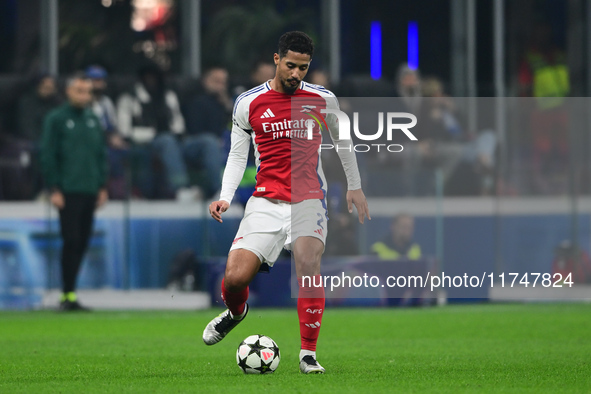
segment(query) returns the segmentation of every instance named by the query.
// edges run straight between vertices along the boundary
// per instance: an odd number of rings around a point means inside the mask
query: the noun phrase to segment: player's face
[[[284,93],[292,94],[296,91],[304,77],[305,77],[308,71],[311,60],[310,55],[296,52],[289,50],[286,55],[281,59],[278,54],[274,54],[274,60],[277,67],[276,76]]]

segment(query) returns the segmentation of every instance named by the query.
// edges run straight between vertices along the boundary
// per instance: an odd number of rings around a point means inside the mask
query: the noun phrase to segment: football
[[[236,355],[237,364],[245,374],[266,374],[273,373],[278,367],[280,360],[280,352],[276,342],[267,336],[261,335],[251,335],[242,341],[238,347]]]

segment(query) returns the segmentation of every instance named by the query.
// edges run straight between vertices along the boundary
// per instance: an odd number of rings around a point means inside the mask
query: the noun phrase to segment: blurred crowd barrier
[[[438,193],[444,196],[542,196],[587,195],[590,191],[589,151],[591,146],[586,128],[589,122],[587,98],[452,98],[437,88],[439,81],[426,79],[425,86],[435,85],[434,89],[405,91],[367,78],[351,77],[338,86],[331,87],[340,99],[341,108],[348,113],[367,111],[360,116],[362,134],[376,133],[378,118],[361,98],[376,97],[384,99],[379,105],[386,114],[389,110],[410,112],[417,116],[418,123],[413,130],[419,141],[410,141],[398,131],[388,143],[403,145],[403,151],[394,154],[383,149],[358,150],[358,158],[367,196],[429,196]],[[150,119],[151,104],[142,102],[144,92],[150,97],[150,88],[144,90],[141,77],[109,76],[94,105],[99,119],[107,118],[105,137],[108,141],[110,171],[108,184],[111,200],[163,200],[213,198],[220,187],[220,178],[230,145],[231,107],[236,95],[252,85],[232,85],[226,71],[221,69],[221,90],[209,87],[208,82],[178,77],[162,80],[160,88],[177,102],[174,106],[161,105],[165,125],[152,126],[159,119]],[[2,100],[0,116],[0,201],[31,201],[43,197],[43,185],[39,165],[39,143],[43,130],[43,121],[46,114],[66,101],[62,92],[63,80],[44,76],[30,81],[15,77],[0,77]],[[334,179],[341,177],[334,152],[324,150],[325,171]],[[98,104],[104,99],[111,103],[112,114],[108,116]],[[249,172],[244,184],[252,187],[254,175]],[[438,190],[437,171],[443,175]],[[364,143],[353,135],[354,143]]]

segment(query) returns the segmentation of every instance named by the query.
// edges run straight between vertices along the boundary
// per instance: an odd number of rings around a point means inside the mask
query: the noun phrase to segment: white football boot
[[[245,309],[240,319],[234,319],[228,310],[223,312],[212,320],[209,323],[204,330],[203,335],[203,340],[206,345],[213,345],[219,342],[235,327],[242,321],[243,321],[247,314],[249,309],[248,304],[245,304]]]
[[[300,362],[300,369],[301,373],[308,374],[324,374],[325,370],[316,360],[312,355],[305,355]]]

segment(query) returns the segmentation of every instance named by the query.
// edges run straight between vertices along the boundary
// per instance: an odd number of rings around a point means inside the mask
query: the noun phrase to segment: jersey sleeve
[[[356,190],[361,188],[361,181],[355,154],[352,144],[350,139],[339,139],[338,117],[334,114],[328,113],[325,119],[332,139],[346,176],[348,186],[348,190]],[[333,95],[331,95],[326,97],[327,109],[339,109],[338,99]]]
[[[247,164],[252,130],[248,118],[248,109],[241,100],[235,104],[232,119],[233,123],[231,135],[231,146],[223,176],[220,197],[221,200],[231,203],[235,193],[242,179]]]

